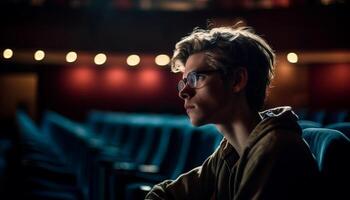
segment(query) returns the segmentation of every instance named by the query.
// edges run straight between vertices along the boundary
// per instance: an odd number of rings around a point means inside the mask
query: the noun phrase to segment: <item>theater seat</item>
[[[317,122],[306,120],[299,120],[298,122],[299,126],[303,129],[310,128],[321,128],[322,126],[323,125]]]
[[[57,147],[48,135],[42,133],[40,130],[25,112],[19,110],[16,114],[19,136],[20,162],[20,169],[17,174],[19,180],[18,181],[16,186],[18,187],[18,194],[13,195],[17,195],[19,199],[52,199],[71,200],[82,199],[81,191],[79,189],[76,184],[76,177],[72,171],[70,171],[64,160],[62,152]]]
[[[177,163],[177,166],[171,174],[167,179],[175,179],[181,174],[201,165],[215,150],[219,146],[221,139],[222,141],[222,136],[213,125],[208,125],[198,128],[192,128],[191,139],[190,143],[189,148],[185,156],[183,156],[182,161],[184,163]],[[134,182],[126,186],[125,191],[125,199],[135,200],[139,200],[143,199],[153,186],[156,182],[157,184],[165,179],[152,182],[144,182],[142,183],[138,182]]]
[[[308,120],[320,123],[322,124],[326,116],[326,112],[324,110],[312,111],[313,110],[309,111],[306,117],[306,120]]]
[[[349,114],[349,112],[345,110],[341,111],[333,111],[327,112],[325,118],[323,122],[323,124],[333,124],[343,122],[345,122],[347,117]]]
[[[322,187],[325,188],[320,188],[319,192],[325,192],[324,196],[327,199],[349,199],[350,197],[347,191],[349,189],[346,183],[348,183],[350,179],[350,170],[349,158],[350,152],[350,141],[345,135],[340,132],[336,130],[321,128],[309,128],[303,130],[303,137],[310,147],[311,151],[314,155],[321,173],[322,183]]]
[[[337,130],[341,132],[347,136],[349,139],[350,137],[350,122],[340,122],[342,123],[337,123],[331,124],[325,127],[327,128]]]

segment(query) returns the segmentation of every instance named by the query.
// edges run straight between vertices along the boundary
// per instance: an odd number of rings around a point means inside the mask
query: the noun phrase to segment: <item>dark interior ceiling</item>
[[[189,12],[149,11],[123,11],[111,9],[75,9],[48,7],[18,7],[1,6],[0,11],[1,22],[0,43],[0,48],[34,49],[39,48],[49,50],[65,51],[71,49],[85,51],[132,52],[155,53],[171,53],[174,45],[179,39],[189,33],[195,27],[205,28],[208,19],[218,19],[232,22],[238,18],[243,19],[261,35],[268,40],[277,51],[300,50],[314,50],[321,51],[349,49],[350,42],[348,25],[350,17],[349,3],[344,5],[296,8],[290,8],[263,10],[230,10],[224,11],[212,10]]]

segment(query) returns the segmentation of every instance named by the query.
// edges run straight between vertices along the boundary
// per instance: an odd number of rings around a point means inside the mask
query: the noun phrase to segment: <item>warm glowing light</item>
[[[107,59],[107,56],[104,54],[102,53],[100,53],[96,55],[94,59],[95,64],[97,65],[101,65],[105,63]]]
[[[135,66],[139,64],[140,62],[140,57],[137,55],[132,55],[128,56],[127,60],[127,64],[130,66]]]
[[[127,70],[120,68],[113,68],[106,70],[103,76],[102,75],[104,82],[105,80],[105,87],[108,88],[113,89],[113,90],[125,88],[125,87],[122,86],[127,86],[128,82],[128,75]]]
[[[164,54],[160,54],[162,55],[158,55],[155,59],[155,63],[160,66],[165,66],[169,64],[170,60],[169,56]]]
[[[75,52],[70,52],[68,53],[67,53],[66,57],[66,61],[70,63],[75,62],[77,58],[77,53]]]
[[[68,70],[64,70],[65,74],[62,76],[62,83],[61,83],[67,90],[71,92],[75,95],[82,94],[86,94],[89,92],[91,92],[93,87],[96,82],[96,70],[87,66],[77,66],[73,68],[69,68]]]
[[[162,85],[162,77],[159,71],[158,71],[154,69],[148,68],[149,69],[145,69],[139,72],[137,77],[139,86],[142,91],[145,92],[155,91],[159,90]]]
[[[45,52],[41,50],[37,50],[34,55],[34,59],[38,61],[43,60],[45,57]]]
[[[13,55],[13,51],[10,49],[5,49],[3,52],[3,57],[6,59],[10,59]]]
[[[287,60],[291,63],[297,63],[298,61],[298,55],[296,53],[290,52],[292,53],[288,53],[287,58]]]
[[[333,0],[321,0],[321,3],[325,5],[330,5],[328,4],[334,3]]]

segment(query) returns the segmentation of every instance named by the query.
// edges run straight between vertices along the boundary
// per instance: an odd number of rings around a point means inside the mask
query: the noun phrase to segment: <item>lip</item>
[[[196,107],[192,105],[187,105],[187,104],[183,107],[187,110],[185,111],[188,112]]]

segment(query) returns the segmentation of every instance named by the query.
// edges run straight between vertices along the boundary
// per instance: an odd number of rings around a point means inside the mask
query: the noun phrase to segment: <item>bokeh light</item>
[[[3,57],[6,59],[10,59],[13,55],[13,51],[10,49],[5,49],[3,52]]]
[[[157,56],[156,55],[155,62],[156,64],[160,66],[164,66],[168,65],[170,61],[170,57],[168,55],[162,54]]]
[[[34,59],[38,61],[43,60],[45,57],[45,52],[42,50],[37,50],[34,55]]]
[[[75,62],[77,58],[77,53],[72,51],[68,53],[67,53],[66,57],[66,61],[70,63]]]
[[[290,53],[288,53],[287,56],[287,60],[291,63],[297,63],[298,61],[298,55],[296,53],[292,52]]]
[[[137,55],[130,55],[129,57],[128,55],[127,61],[126,61],[129,66],[135,66],[139,64],[140,62],[140,57]]]
[[[96,55],[94,59],[95,64],[97,65],[101,65],[105,63],[107,59],[107,56],[104,54],[102,53],[100,53]]]

